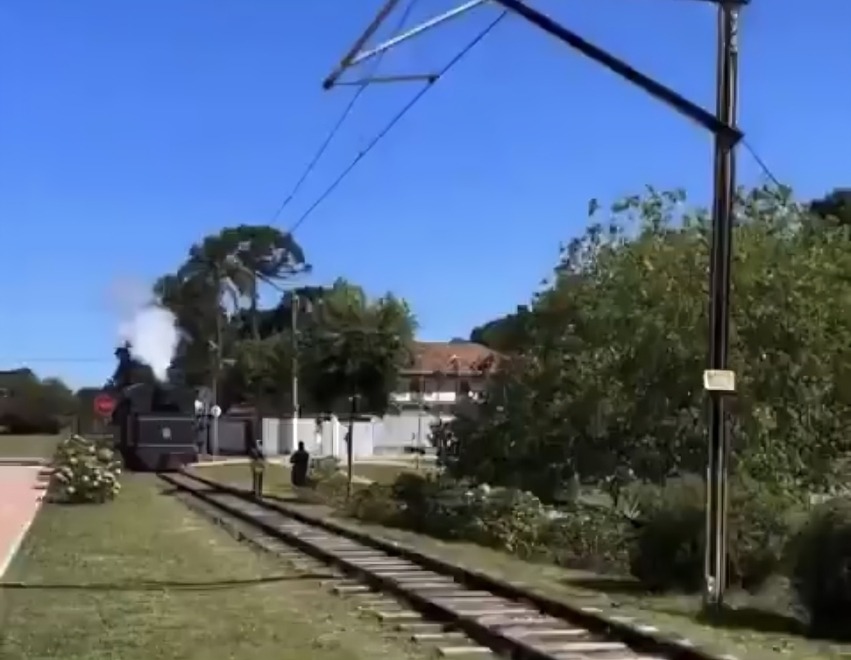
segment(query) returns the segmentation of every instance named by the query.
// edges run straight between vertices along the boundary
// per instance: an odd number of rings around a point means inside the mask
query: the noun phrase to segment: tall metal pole
[[[212,382],[213,402],[212,406],[218,406],[219,396],[219,379],[222,362],[222,334],[223,336],[221,313],[221,282],[219,269],[217,267],[214,271],[216,291],[215,302],[216,334]],[[211,452],[214,457],[218,455],[219,434],[218,419],[218,415],[212,415],[211,428]]]
[[[258,273],[253,269],[251,273],[252,277],[251,321],[253,338],[256,342],[260,340],[259,319],[259,298]],[[253,427],[254,439],[258,447],[262,445],[262,416],[260,407],[262,392],[261,382],[258,378],[255,384]]]
[[[293,290],[291,300],[291,312],[290,316],[291,324],[291,410],[293,447],[297,447],[298,440],[299,400],[299,385],[298,336],[298,310],[300,303],[300,299],[297,293]]]
[[[354,391],[352,391],[350,399],[349,422],[348,426],[346,451],[347,457],[347,474],[346,501],[350,501],[352,495],[353,477],[353,459],[354,425],[358,409],[358,394]]]
[[[728,374],[729,325],[730,315],[729,305],[735,177],[734,145],[726,134],[720,132],[715,138],[714,190],[710,263],[710,300],[709,371]],[[704,605],[718,611],[723,605],[727,576],[727,474],[730,449],[726,413],[726,388],[707,388],[709,397],[709,416],[708,423],[709,449],[707,483],[705,578]],[[737,126],[738,48],[737,37],[738,5],[722,0],[718,8],[717,114],[719,122],[732,127]]]

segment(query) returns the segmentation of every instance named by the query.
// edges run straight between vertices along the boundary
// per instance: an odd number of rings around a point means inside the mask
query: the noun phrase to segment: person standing
[[[291,482],[294,487],[299,488],[306,486],[310,455],[305,448],[304,442],[299,440],[297,450],[290,456],[291,472]]]
[[[251,445],[249,452],[249,457],[251,462],[252,474],[252,490],[256,499],[261,499],[263,495],[263,485],[265,469],[265,457],[262,446],[262,441],[258,440],[254,440]]]

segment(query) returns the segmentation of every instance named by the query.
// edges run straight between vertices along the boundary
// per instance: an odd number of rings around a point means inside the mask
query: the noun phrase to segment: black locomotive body
[[[203,430],[195,411],[195,392],[190,389],[182,389],[158,383],[139,383],[124,388],[120,393],[112,419],[116,432],[116,445],[122,456],[127,470],[150,472],[175,471],[190,463],[197,462]]]

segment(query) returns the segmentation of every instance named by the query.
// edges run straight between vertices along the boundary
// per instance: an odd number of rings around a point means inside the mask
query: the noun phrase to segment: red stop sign
[[[95,413],[103,417],[107,417],[111,415],[115,408],[115,400],[109,394],[98,394],[94,400],[94,409]]]

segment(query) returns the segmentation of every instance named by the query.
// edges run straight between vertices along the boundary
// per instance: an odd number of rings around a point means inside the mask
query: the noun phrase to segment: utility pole
[[[290,311],[291,331],[291,401],[292,435],[294,448],[297,447],[298,440],[299,400],[299,376],[298,372],[299,368],[298,351],[298,311],[300,303],[300,298],[297,292],[293,291],[291,295]]]
[[[709,400],[709,450],[707,474],[706,538],[704,606],[715,611],[722,609],[727,580],[727,537],[728,467],[730,451],[728,422],[726,412],[727,397],[735,390],[735,376],[728,368],[732,239],[734,219],[735,177],[734,145],[725,134],[715,134],[713,217],[710,260],[709,359],[708,370],[703,377]],[[718,7],[716,98],[718,121],[734,128],[737,122],[738,63],[738,4],[723,0]]]
[[[725,405],[725,398],[735,392],[735,374],[728,369],[729,302],[735,173],[733,150],[743,135],[736,125],[738,48],[737,39],[738,12],[751,0],[704,0],[718,7],[717,103],[715,112],[708,111],[652,77],[638,70],[624,60],[605,50],[521,0],[493,0],[492,4],[498,5],[628,82],[714,135],[715,140],[712,248],[710,258],[710,346],[708,366],[703,375],[704,387],[708,395],[709,458],[707,472],[707,523],[705,604],[711,608],[721,609],[726,583],[726,541],[727,479],[729,444]],[[322,84],[325,89],[341,84],[338,80],[345,71],[449,19],[481,5],[475,2],[468,2],[367,50],[361,50],[366,41],[377,29],[374,22]],[[374,77],[358,81],[360,85],[389,80]],[[414,76],[395,76],[397,80],[412,80]]]
[[[353,485],[353,460],[354,426],[358,410],[358,403],[359,395],[354,391],[352,391],[350,399],[349,422],[347,436],[347,445],[346,449],[347,455],[347,475],[346,498],[347,502],[351,500]]]
[[[258,275],[257,270],[251,270],[252,291],[251,306],[251,315],[252,335],[254,340],[259,342],[260,338],[259,323],[259,298]],[[262,415],[260,409],[262,391],[262,387],[260,379],[256,379],[255,386],[255,396],[253,422],[254,430],[253,428],[254,439],[259,448],[262,444],[263,433],[262,430]]]
[[[213,402],[211,409],[218,406],[219,396],[219,379],[222,362],[222,338],[223,332],[221,314],[221,282],[219,268],[215,266],[214,271],[216,292],[215,299],[215,311],[216,337],[214,351],[214,362],[212,372],[212,396]],[[210,451],[213,456],[217,456],[219,440],[218,431],[218,416],[214,414],[211,423],[211,444]]]

